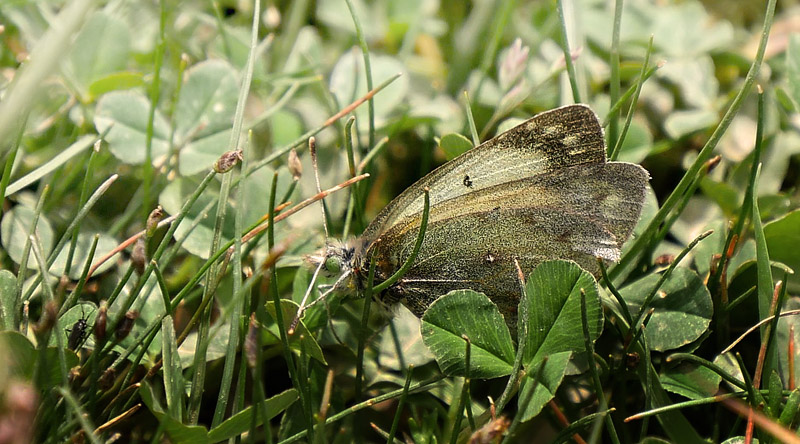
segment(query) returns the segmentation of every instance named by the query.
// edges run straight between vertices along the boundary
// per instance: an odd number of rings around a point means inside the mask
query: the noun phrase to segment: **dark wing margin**
[[[543,153],[548,160],[548,164],[542,173],[578,165],[602,163],[606,161],[605,145],[603,131],[596,114],[586,105],[578,104],[565,106],[541,113],[521,124],[499,135],[485,144],[493,142],[505,149],[520,149],[537,153]]]

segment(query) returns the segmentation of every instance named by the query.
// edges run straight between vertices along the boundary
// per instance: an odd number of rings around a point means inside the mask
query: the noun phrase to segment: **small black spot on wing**
[[[463,185],[469,188],[472,188],[473,184],[473,183],[469,175],[465,175],[462,182],[463,182]]]

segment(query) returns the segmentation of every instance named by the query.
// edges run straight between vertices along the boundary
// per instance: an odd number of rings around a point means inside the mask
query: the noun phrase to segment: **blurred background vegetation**
[[[606,314],[605,330],[595,345],[598,368],[590,371],[580,358],[562,373],[548,403],[522,415],[525,399],[501,411],[511,422],[511,442],[553,442],[579,433],[587,440],[630,442],[666,439],[676,442],[740,440],[749,422],[712,400],[717,392],[745,394],[773,423],[796,429],[800,354],[792,344],[800,338],[797,316],[786,316],[737,345],[741,360],[723,350],[744,331],[769,315],[773,289],[786,312],[800,307],[800,239],[797,185],[800,147],[800,10],[791,2],[768,2],[572,1],[301,0],[282,1],[3,1],[0,5],[0,148],[4,199],[0,227],[0,352],[10,364],[0,370],[0,442],[40,441],[215,442],[229,439],[274,442],[311,433],[314,441],[376,442],[394,438],[416,442],[462,442],[490,420],[487,396],[498,399],[508,379],[473,380],[464,392],[464,377],[444,377],[419,336],[417,319],[399,309],[387,329],[385,316],[373,313],[368,335],[361,335],[361,300],[334,299],[307,312],[300,336],[283,342],[272,297],[288,299],[280,311],[290,320],[311,279],[302,259],[325,244],[318,204],[275,224],[273,241],[263,232],[217,263],[237,237],[270,214],[271,201],[297,203],[317,193],[306,140],[315,135],[321,186],[325,190],[353,176],[345,147],[352,142],[356,166],[372,175],[348,191],[333,193],[325,201],[332,237],[356,236],[394,196],[437,166],[473,145],[469,115],[481,142],[543,111],[574,102],[590,104],[604,124],[609,147],[620,146],[618,160],[640,163],[650,172],[652,190],[637,234],[646,240],[613,280],[633,312],[638,311],[669,263],[703,232],[713,229],[668,275],[643,336],[629,330],[605,280],[600,291]],[[243,165],[230,172],[213,172],[218,157],[236,148],[243,149]],[[678,413],[624,423],[625,417],[672,402]],[[341,116],[336,112],[384,84],[371,101]],[[182,222],[155,228],[157,206]],[[106,261],[98,260],[144,229],[146,233]],[[302,175],[288,165],[292,147],[299,153]],[[419,389],[409,397],[401,393],[407,377]],[[681,352],[706,361],[681,359],[669,363],[666,357]],[[597,375],[606,395],[600,397],[592,378]],[[763,32],[769,32],[769,44],[759,52]],[[757,189],[749,185],[760,162]],[[491,423],[503,431],[510,425],[499,420]]]

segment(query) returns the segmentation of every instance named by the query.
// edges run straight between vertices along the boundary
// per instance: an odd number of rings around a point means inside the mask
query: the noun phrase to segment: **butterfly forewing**
[[[422,212],[423,208],[423,189],[427,186],[430,190],[430,205],[435,208],[442,202],[471,194],[490,187],[578,165],[599,164],[605,162],[605,150],[602,129],[593,111],[585,105],[570,105],[539,114],[508,131],[478,146],[431,172],[403,192],[381,211],[364,232],[364,238],[373,240],[399,222]]]

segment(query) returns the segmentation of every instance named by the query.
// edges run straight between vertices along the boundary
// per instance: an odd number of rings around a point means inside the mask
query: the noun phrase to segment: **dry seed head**
[[[131,331],[135,321],[139,315],[138,311],[133,310],[126,312],[124,317],[119,323],[115,331],[115,335],[118,340],[122,340],[129,335]]]
[[[243,160],[243,154],[242,150],[233,150],[225,153],[220,156],[214,165],[214,171],[221,174],[229,172],[236,164]]]
[[[107,320],[107,303],[104,299],[100,304],[95,321],[94,327],[94,331],[95,337],[97,341],[101,341],[105,338],[106,334]]]
[[[107,390],[113,387],[116,376],[116,371],[113,366],[106,369],[103,373],[98,382],[101,390]]]
[[[136,242],[133,249],[131,258],[133,265],[135,269],[140,275],[143,274],[145,268],[145,264],[147,260],[146,255],[145,247],[146,243],[144,238],[139,237]]]
[[[58,317],[58,309],[55,302],[51,300],[46,303],[44,307],[43,313],[38,324],[35,327],[35,331],[40,334],[50,330],[55,326],[56,320]]]
[[[246,360],[250,368],[255,368],[257,363],[257,351],[259,346],[258,341],[258,323],[255,317],[255,313],[251,314],[247,335],[245,339],[245,345],[244,347]]]
[[[659,256],[654,260],[654,265],[659,266],[667,266],[671,264],[675,259],[675,256],[671,254],[663,254]]]
[[[146,224],[146,237],[151,238],[155,232],[158,226],[158,224],[164,216],[164,212],[162,207],[159,205],[154,209],[152,210],[148,217]]]
[[[300,161],[299,157],[295,149],[292,149],[289,154],[287,163],[289,170],[292,175],[294,180],[296,181],[300,179],[302,175],[302,165]]]

